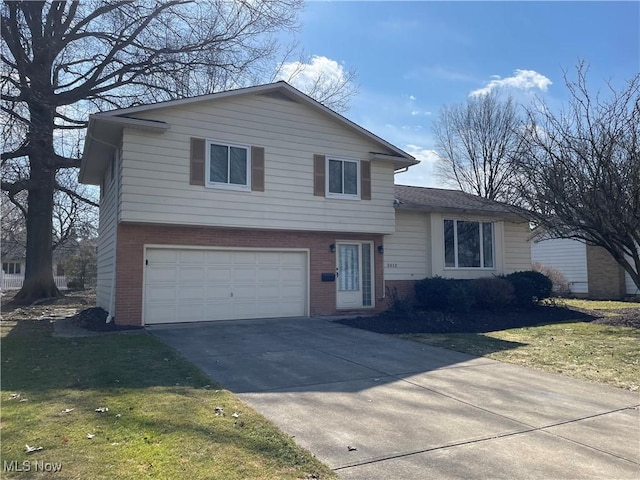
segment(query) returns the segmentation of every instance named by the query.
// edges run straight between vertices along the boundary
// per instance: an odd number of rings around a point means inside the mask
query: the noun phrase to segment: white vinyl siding
[[[394,229],[394,200],[393,163],[384,161],[371,161],[371,201],[352,201],[314,196],[313,185],[313,155],[320,153],[330,158],[351,158],[368,161],[370,151],[380,151],[380,146],[340,125],[334,120],[295,102],[285,101],[258,95],[250,95],[185,106],[180,106],[138,114],[147,119],[167,121],[172,127],[161,135],[126,129],[124,135],[122,202],[122,221],[191,225],[214,225],[224,227],[244,227],[288,230],[343,231],[370,233],[392,233]],[[189,184],[190,137],[219,140],[231,145],[253,145],[265,148],[265,192],[255,192],[209,189]]]
[[[532,261],[551,267],[558,269],[565,277],[569,284],[570,292],[576,294],[588,294],[588,280],[587,265],[586,246],[582,241],[571,239],[548,239],[531,243],[531,255]]]
[[[430,246],[430,229],[429,214],[421,212],[409,212],[396,210],[396,230],[394,234],[386,236],[384,240],[384,280],[418,280],[430,276],[431,269]]]
[[[531,230],[528,222],[513,222],[505,221],[503,229],[504,235],[504,274],[509,274],[518,271],[524,271],[531,270],[532,266],[530,241],[531,235]]]
[[[111,305],[112,280],[114,275],[116,255],[117,211],[118,206],[117,191],[117,182],[113,180],[112,176],[119,177],[121,163],[115,160],[105,173],[108,181],[102,182],[97,246],[97,267],[96,304],[109,312]]]

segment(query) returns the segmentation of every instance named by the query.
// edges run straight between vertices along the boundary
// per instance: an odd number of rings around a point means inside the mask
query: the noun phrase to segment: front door
[[[369,307],[373,306],[372,244],[368,242],[345,242],[337,243],[336,275],[337,279],[337,308],[342,309]]]

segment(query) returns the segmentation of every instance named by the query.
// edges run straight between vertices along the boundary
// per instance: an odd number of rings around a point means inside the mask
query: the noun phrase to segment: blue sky
[[[509,90],[518,101],[527,102],[535,94],[557,108],[567,99],[563,76],[565,71],[572,75],[579,60],[586,60],[590,65],[588,80],[592,89],[603,89],[606,81],[619,85],[640,71],[640,2],[317,2],[308,2],[301,18],[302,27],[297,36],[301,46],[309,56],[326,57],[323,64],[345,69],[354,68],[358,74],[359,93],[351,102],[347,117],[424,161],[422,165],[396,177],[396,183],[430,186],[441,186],[433,174],[434,148],[430,125],[442,106],[463,102],[471,92],[487,87],[490,83],[510,85]]]

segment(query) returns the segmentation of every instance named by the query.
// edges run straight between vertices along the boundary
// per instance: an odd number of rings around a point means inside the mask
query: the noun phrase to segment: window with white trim
[[[206,178],[207,186],[245,190],[250,188],[251,183],[250,174],[251,170],[250,165],[251,160],[250,155],[250,148],[247,146],[225,144],[207,141],[206,164]]]
[[[359,198],[360,193],[359,189],[360,181],[359,161],[355,160],[351,160],[331,158],[327,158],[326,168],[327,190],[326,188],[327,196]]]
[[[444,219],[445,268],[494,268],[494,227],[492,222],[484,222]]]
[[[21,274],[21,263],[17,262],[3,262],[2,264],[2,268],[5,274]]]

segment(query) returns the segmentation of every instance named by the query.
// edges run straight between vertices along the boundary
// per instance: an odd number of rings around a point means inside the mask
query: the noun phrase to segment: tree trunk
[[[27,236],[25,278],[22,288],[15,296],[15,300],[25,304],[39,299],[63,296],[56,286],[53,276],[53,250],[52,245],[54,192],[56,171],[53,141],[53,108],[44,102],[34,102],[30,107],[30,140],[29,151],[30,175],[28,194]]]

